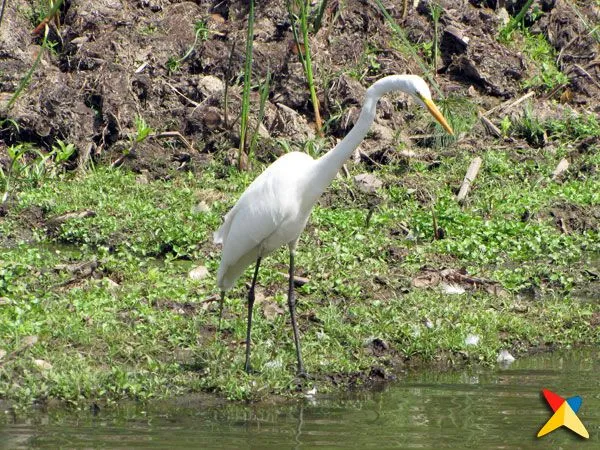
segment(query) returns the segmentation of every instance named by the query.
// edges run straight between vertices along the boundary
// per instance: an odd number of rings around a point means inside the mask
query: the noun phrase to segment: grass
[[[518,14],[510,20],[506,26],[500,30],[498,40],[506,45],[516,46],[521,48],[532,64],[537,70],[535,75],[524,81],[523,88],[529,88],[538,89],[544,91],[550,91],[561,86],[568,85],[569,81],[568,77],[563,73],[557,65],[557,54],[555,50],[544,35],[532,33],[525,24],[525,18],[527,13],[533,2],[532,0],[528,0],[523,5]],[[542,13],[536,10],[532,13],[534,20],[541,17]]]
[[[54,398],[82,408],[92,401],[110,403],[126,398],[143,400],[195,391],[213,391],[232,399],[259,399],[274,393],[288,395],[296,391],[294,348],[285,305],[286,253],[283,249],[265,260],[259,276],[259,296],[253,332],[253,365],[262,371],[249,376],[243,372],[243,342],[246,324],[244,282],[240,282],[226,297],[223,337],[216,339],[217,302],[202,302],[217,291],[214,278],[221,254],[210,239],[225,213],[261,168],[246,172],[223,168],[215,161],[200,174],[175,174],[171,179],[139,185],[128,171],[98,168],[79,178],[52,178],[41,184],[19,183],[19,193],[6,217],[0,219],[2,254],[0,258],[0,351],[0,395],[23,407]],[[443,155],[434,167],[421,162],[385,166],[378,174],[384,181],[379,204],[366,228],[369,201],[343,179],[335,180],[324,203],[316,207],[298,248],[297,273],[311,280],[298,290],[298,307],[305,363],[322,392],[333,387],[325,380],[329,374],[368,373],[372,366],[387,367],[406,357],[426,362],[442,356],[452,361],[492,364],[501,348],[519,354],[538,346],[565,346],[598,343],[600,330],[589,323],[600,311],[598,303],[575,296],[576,288],[588,285],[600,247],[598,228],[576,229],[565,235],[550,216],[553,209],[575,208],[582,215],[600,207],[600,178],[597,171],[584,178],[573,174],[560,183],[550,182],[551,171],[570,149],[566,145],[598,135],[597,119],[575,115],[543,124],[557,150],[554,154],[535,149],[480,148],[483,165],[465,207],[455,203],[453,188],[459,184],[471,155]],[[414,288],[410,282],[424,267],[464,269],[471,275],[499,282],[507,294],[498,297],[479,290],[451,296],[437,289]],[[50,227],[48,219],[84,208],[97,214]],[[99,263],[93,276],[78,276],[64,267],[89,260]],[[388,343],[392,351],[375,357],[368,344],[375,337]],[[199,263],[207,267],[211,276],[192,281],[186,273]],[[433,241],[432,206],[446,238]],[[578,164],[600,164],[596,151],[579,155]],[[197,212],[193,205],[201,197],[209,204],[208,212]],[[478,347],[464,344],[468,333],[481,337]],[[540,299],[531,300],[521,292],[540,291]],[[41,211],[46,224],[33,220]],[[30,335],[39,338],[32,346]],[[527,210],[530,220],[521,219]]]

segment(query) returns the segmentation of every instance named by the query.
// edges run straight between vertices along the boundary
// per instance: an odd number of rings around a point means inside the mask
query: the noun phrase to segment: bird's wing
[[[246,209],[244,216],[249,215],[247,209],[250,205],[255,214],[259,213],[270,217],[281,216],[282,209],[286,201],[290,202],[295,199],[285,198],[282,186],[293,183],[293,176],[302,171],[303,166],[314,163],[313,159],[305,153],[293,152],[282,156],[257,177],[244,192],[230,211],[225,215],[223,225],[213,234],[214,244],[224,244],[227,240],[233,222],[241,209]]]

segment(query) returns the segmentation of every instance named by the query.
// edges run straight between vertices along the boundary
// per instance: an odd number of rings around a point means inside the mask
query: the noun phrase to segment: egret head
[[[379,97],[386,93],[399,90],[409,95],[419,104],[425,107],[431,114],[449,134],[454,135],[453,130],[438,108],[433,101],[430,90],[426,82],[420,76],[408,74],[406,75],[394,75],[382,78],[372,85],[369,90],[377,97]]]

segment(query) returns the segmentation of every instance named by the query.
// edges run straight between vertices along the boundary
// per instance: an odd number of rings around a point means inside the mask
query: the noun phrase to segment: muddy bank
[[[18,95],[10,108],[6,106],[40,53],[42,38],[31,34],[43,11],[29,2],[20,0],[8,3],[0,30],[1,102],[0,152],[5,153],[5,146],[27,141],[48,149],[59,139],[75,144],[81,165],[93,160],[111,164],[130,151],[136,135],[136,117],[142,117],[154,131],[154,138],[142,142],[123,163],[136,170],[147,170],[154,176],[164,176],[172,169],[201,170],[204,161],[215,153],[222,155],[239,144],[238,126],[247,8],[245,2],[176,1],[74,0],[65,2],[58,16],[48,24],[52,51],[45,50],[26,88]],[[430,60],[433,25],[430,3],[422,2],[402,17],[401,2],[386,2],[386,6],[409,40],[400,42],[375,4],[353,0],[340,4],[334,1],[325,9],[321,29],[310,37],[322,116],[329,119],[327,135],[343,137],[354,119],[366,85],[385,74],[423,72],[423,62]],[[524,94],[523,83],[544,71],[522,53],[518,46],[499,43],[497,36],[509,18],[505,9],[495,9],[495,2],[442,1],[439,22],[439,60],[434,63],[441,92],[468,98],[484,110]],[[302,68],[296,55],[289,17],[282,0],[260,2],[256,9],[253,78],[256,82],[273,73],[265,116],[259,155],[280,154],[276,138],[296,140],[314,136],[312,110]],[[559,68],[569,77],[565,83],[538,95],[536,103],[540,110],[553,111],[553,101],[567,102],[573,108],[599,112],[600,74],[597,42],[588,28],[598,21],[598,8],[591,2],[537,2],[525,19],[533,33],[543,33],[558,53]],[[422,122],[413,120],[404,100],[394,103],[382,101],[377,132],[362,145],[368,152],[380,152],[390,146],[394,129],[403,129],[400,140],[409,143],[407,136],[422,134]],[[474,127],[468,138],[490,139],[484,127]],[[523,2],[508,2],[508,11],[515,15]],[[187,143],[164,132],[179,132]],[[400,51],[407,42],[415,53]]]

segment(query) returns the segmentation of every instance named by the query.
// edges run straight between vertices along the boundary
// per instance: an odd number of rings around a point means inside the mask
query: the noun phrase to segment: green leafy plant
[[[523,30],[524,44],[524,53],[539,66],[537,73],[531,78],[524,82],[524,88],[539,88],[543,90],[551,90],[560,85],[565,85],[569,83],[569,79],[564,73],[559,70],[556,63],[556,51],[542,34],[532,34],[527,30]]]
[[[250,160],[253,156],[258,141],[259,133],[259,129],[264,118],[266,102],[269,96],[270,87],[271,79],[271,73],[268,69],[265,80],[261,84],[259,88],[259,109],[256,126],[251,139],[250,147],[248,153]]]
[[[322,22],[323,16],[328,4],[328,0],[321,0],[316,11],[313,22],[313,32],[316,33],[318,32],[322,25]]]
[[[0,179],[3,183],[4,192],[0,203],[5,203],[11,191],[16,184],[39,186],[44,179],[51,179],[56,177],[61,171],[62,167],[67,160],[75,153],[76,149],[73,144],[67,144],[61,140],[57,140],[56,143],[49,152],[45,153],[41,150],[28,144],[19,144],[10,146],[6,149],[10,162],[5,172],[0,165]]]
[[[296,46],[299,59],[303,67],[306,78],[314,113],[316,130],[318,135],[322,137],[322,123],[314,79],[309,37],[308,35],[309,27],[309,16],[310,0],[286,0],[288,14],[291,22],[294,39]],[[298,27],[301,29],[299,34]]]
[[[134,143],[139,143],[145,140],[154,130],[150,127],[142,116],[136,116],[134,123],[136,127],[136,134],[134,138]]]
[[[512,38],[513,32],[518,29],[524,29],[525,27],[524,20],[527,13],[533,2],[533,0],[527,0],[523,5],[521,9],[518,14],[514,17],[510,19],[506,26],[501,29],[499,35],[499,40],[505,43],[509,42]]]
[[[443,12],[443,8],[438,4],[433,2],[429,4],[430,14],[434,24],[434,30],[433,43],[432,45],[433,49],[432,62],[433,72],[437,74],[437,63],[439,56],[439,23],[441,16]]]

